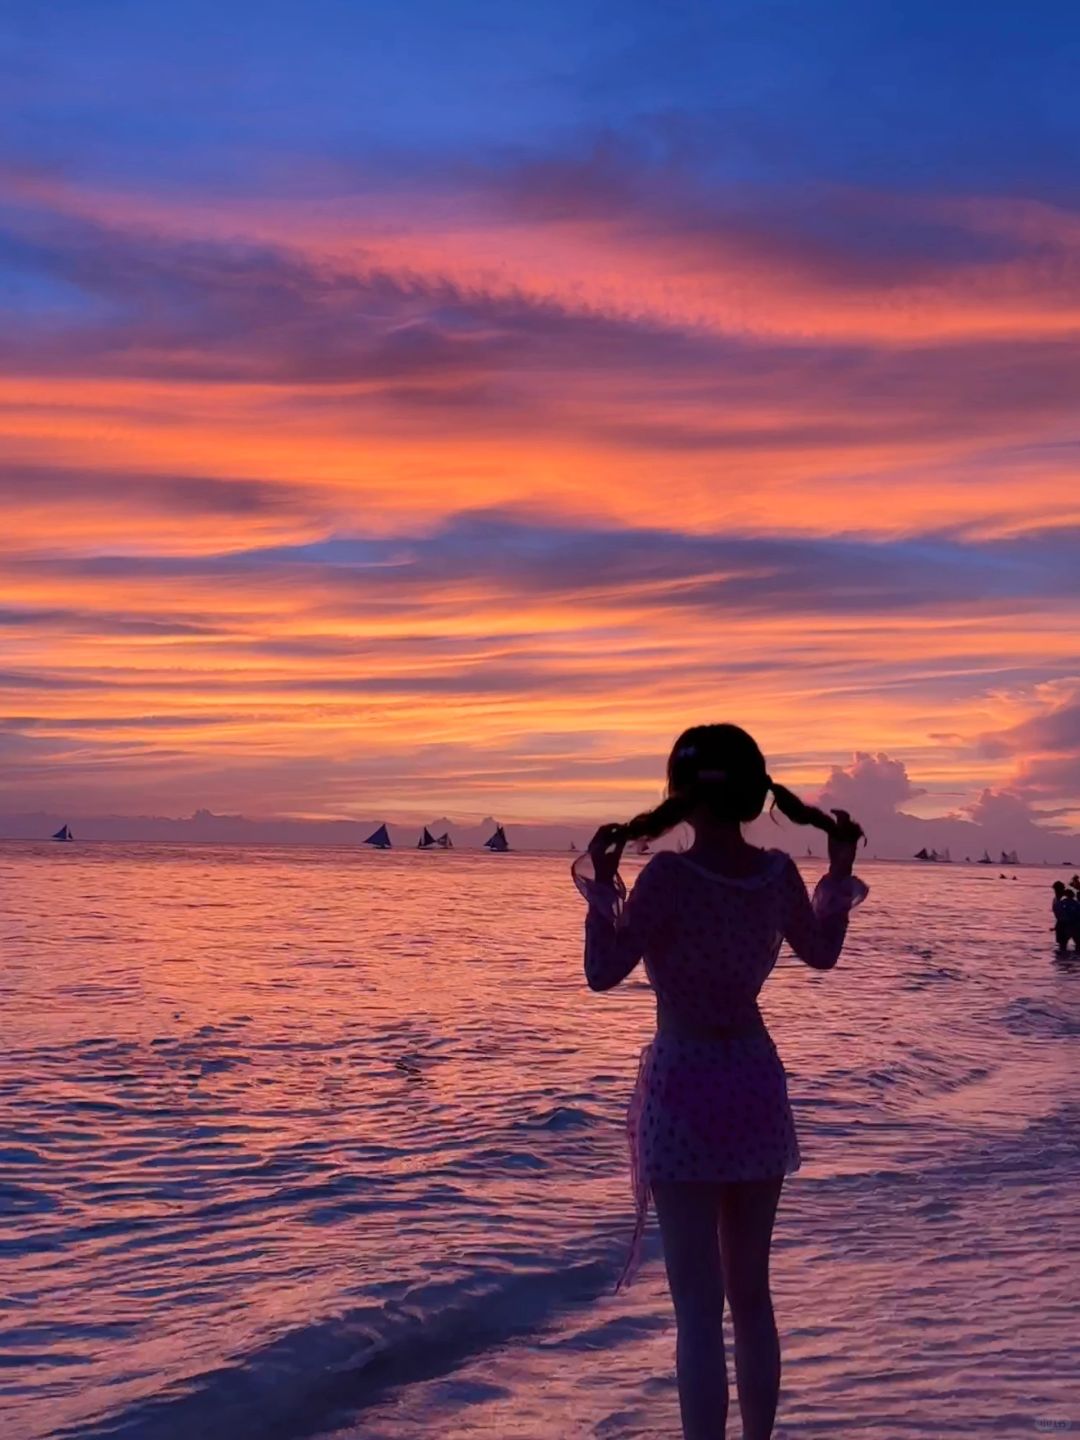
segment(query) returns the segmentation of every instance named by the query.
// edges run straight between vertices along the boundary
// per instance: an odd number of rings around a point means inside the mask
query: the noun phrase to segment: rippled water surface
[[[608,996],[591,996],[580,981],[581,903],[568,882],[566,857],[8,844],[0,846],[0,1258],[0,1434],[7,1440],[83,1437],[419,1440],[423,1437],[656,1437],[677,1434],[670,1322],[654,1238],[639,1282],[612,1297],[631,1218],[620,1123],[639,1048],[650,1031],[649,991],[636,979]],[[1051,949],[1048,871],[867,864],[872,890],[836,972],[814,976],[784,953],[763,1005],[788,1068],[805,1161],[782,1201],[774,1273],[786,1364],[779,1437],[1025,1435],[1080,1422],[1076,1375],[1078,970]]]

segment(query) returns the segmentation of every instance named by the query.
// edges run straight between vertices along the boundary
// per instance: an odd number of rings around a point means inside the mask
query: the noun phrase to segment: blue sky
[[[1076,197],[1080,116],[1073,94],[1080,61],[1080,10],[1068,3],[860,3],[856,0],[729,4],[553,3],[518,7],[497,3],[278,3],[184,4],[58,0],[48,5],[10,0],[0,24],[6,143],[29,163],[54,164],[101,176],[123,174],[153,184],[236,181],[252,160],[260,168],[319,148],[334,158],[366,165],[533,150],[572,149],[604,136],[726,184],[855,184]]]

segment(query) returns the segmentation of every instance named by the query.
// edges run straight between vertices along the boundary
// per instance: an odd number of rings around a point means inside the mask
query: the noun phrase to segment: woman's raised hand
[[[851,875],[859,841],[865,837],[862,828],[845,809],[833,809],[832,813],[836,818],[835,827],[829,832],[828,849],[831,873],[841,879]]]
[[[609,885],[613,884],[627,839],[625,826],[618,824],[607,824],[599,828],[589,843],[588,852],[592,860],[595,877],[598,883]]]

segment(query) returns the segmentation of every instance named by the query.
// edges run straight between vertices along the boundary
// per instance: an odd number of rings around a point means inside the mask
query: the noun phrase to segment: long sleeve
[[[812,901],[797,866],[789,858],[781,879],[781,929],[783,937],[798,957],[812,968],[826,970],[835,966],[844,944],[850,911],[865,900],[870,888],[855,875],[839,881],[827,873],[817,884]]]
[[[629,896],[621,877],[617,874],[613,885],[602,885],[590,876],[588,857],[583,855],[573,867],[573,879],[588,902],[585,926],[584,964],[586,978],[591,990],[602,991],[613,988],[629,975],[642,957],[658,924],[663,887],[658,883],[653,861],[642,870]]]

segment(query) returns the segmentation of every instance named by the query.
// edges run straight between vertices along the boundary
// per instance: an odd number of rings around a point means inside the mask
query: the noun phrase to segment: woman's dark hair
[[[855,822],[835,819],[818,808],[806,804],[790,790],[771,779],[760,747],[746,731],[730,723],[694,726],[680,734],[670,754],[667,767],[667,796],[657,807],[634,817],[622,828],[625,840],[656,839],[690,817],[699,806],[704,806],[719,820],[745,823],[760,817],[770,790],[777,810],[795,824],[813,826],[831,835],[842,833]]]

